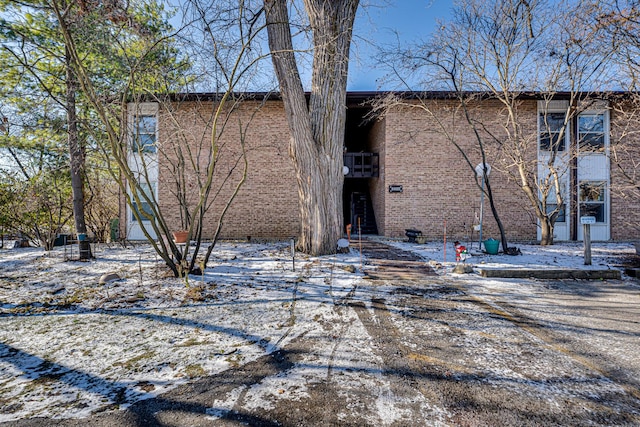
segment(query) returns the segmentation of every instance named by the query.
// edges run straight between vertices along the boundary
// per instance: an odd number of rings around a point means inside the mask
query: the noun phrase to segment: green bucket
[[[484,244],[486,253],[494,255],[499,253],[498,252],[500,242],[498,240],[492,239],[488,239],[483,242]]]

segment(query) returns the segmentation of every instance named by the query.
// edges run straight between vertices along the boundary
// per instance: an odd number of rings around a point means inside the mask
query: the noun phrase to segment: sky
[[[450,18],[453,0],[360,0],[354,28],[349,69],[349,77],[347,89],[351,91],[374,91],[384,89],[395,89],[391,87],[380,86],[385,73],[376,67],[375,59],[379,54],[378,49],[382,46],[397,45],[399,40],[402,45],[425,39],[436,28],[439,21],[445,21]],[[298,67],[306,89],[310,82],[310,71],[305,68],[309,64],[299,60]],[[172,22],[177,29],[181,26],[181,17],[179,13]],[[179,5],[185,0],[169,0],[173,5]],[[249,90],[267,90],[260,86]]]
[[[453,1],[449,0],[375,0],[366,5],[360,6],[354,27],[354,41],[352,47],[352,55],[349,74],[348,91],[370,91],[389,88],[380,86],[384,71],[375,69],[375,58],[378,51],[374,45],[394,45],[399,41],[402,45],[424,39],[436,28],[439,21],[449,20]]]

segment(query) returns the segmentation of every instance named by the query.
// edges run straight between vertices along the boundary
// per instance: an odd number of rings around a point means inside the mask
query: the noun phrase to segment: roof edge
[[[480,99],[494,99],[498,98],[491,92],[471,91],[457,92],[453,91],[347,91],[346,95],[348,104],[364,103],[389,96],[393,96],[404,99],[427,99],[440,100],[476,97]],[[143,102],[160,102],[164,101],[179,102],[212,102],[219,101],[225,96],[224,92],[195,92],[191,93],[175,93],[146,95],[138,101]],[[229,95],[235,100],[274,101],[282,101],[280,92],[273,91],[269,92],[257,91],[255,92],[233,92]],[[567,91],[550,92],[524,91],[517,94],[517,99],[528,100],[538,100],[549,97],[558,100],[570,99],[577,94]],[[639,92],[625,91],[585,91],[577,93],[580,98],[586,97],[599,99],[622,98],[637,96]],[[306,96],[310,97],[310,92],[306,92]]]

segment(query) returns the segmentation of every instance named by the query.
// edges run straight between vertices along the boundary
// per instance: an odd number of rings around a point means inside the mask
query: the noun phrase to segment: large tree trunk
[[[78,82],[72,66],[72,61],[69,53],[67,50],[66,55],[66,101],[68,136],[68,141],[70,160],[70,167],[73,202],[73,210],[76,233],[80,235],[82,234],[86,236],[87,230],[84,211],[84,178],[85,152],[79,140],[79,136],[76,109],[76,95],[78,88]],[[92,258],[91,248],[88,240],[81,240],[79,243],[79,258],[84,260]]]
[[[313,36],[314,57],[312,75],[312,87],[308,104],[304,93],[293,50],[286,0],[265,0],[266,15],[270,50],[284,103],[291,137],[290,154],[294,162],[299,194],[299,207],[302,226],[297,247],[300,251],[314,255],[334,253],[343,229],[343,217],[342,206],[344,129],[346,117],[346,89],[349,53],[353,24],[359,0],[305,0],[305,7],[310,20]]]

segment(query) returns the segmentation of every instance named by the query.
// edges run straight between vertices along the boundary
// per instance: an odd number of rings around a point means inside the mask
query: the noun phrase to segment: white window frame
[[[604,113],[582,113],[578,115],[577,122],[578,142],[580,151],[599,152],[603,151],[607,148],[606,127],[606,118]],[[583,130],[582,126],[584,118],[594,118],[596,117],[601,117],[602,129],[601,131],[594,131],[591,129]],[[594,135],[601,139],[601,143],[596,146],[589,141],[593,139]],[[587,150],[583,149],[585,147],[589,147]]]
[[[542,148],[541,141],[543,133],[546,133],[546,129],[543,128],[543,124],[545,115],[562,113],[564,115],[564,119],[566,122],[566,117],[569,111],[569,101],[538,101],[536,118],[537,124],[537,147],[539,155],[538,154],[539,159],[543,153],[549,154],[551,151],[550,149]],[[557,150],[558,156],[569,151],[570,143],[571,128],[570,121],[564,129],[563,146],[563,150]]]
[[[584,149],[584,146],[578,140],[578,177],[577,182],[578,188],[576,189],[578,198],[578,217],[587,216],[589,213],[584,211],[583,206],[586,204],[603,205],[603,209],[602,218],[596,218],[596,225],[610,227],[610,212],[611,208],[610,201],[610,166],[609,162],[610,144],[610,115],[606,103],[602,102],[594,108],[588,109],[580,113],[577,118],[579,132],[580,117],[585,117],[602,116],[602,126],[603,146],[595,150],[591,148]],[[596,201],[583,200],[582,185],[589,182],[592,183],[601,183],[603,187],[602,196],[602,200]]]
[[[577,115],[578,127],[578,156],[593,155],[609,155],[610,145],[610,118],[609,111],[604,109],[597,110],[586,110]],[[594,116],[603,116],[603,129],[602,133],[603,139],[603,148],[596,150],[590,149],[584,150],[582,149],[583,145],[581,142],[580,121],[580,117],[591,117]]]
[[[157,152],[157,146],[159,139],[159,121],[158,117],[159,107],[158,103],[128,103],[128,149],[129,153],[134,155],[147,154],[155,155]],[[153,150],[147,150],[143,148],[148,145],[144,145],[141,150],[137,149],[136,136],[139,135],[139,118],[143,118],[146,117],[155,117],[155,126],[153,138]]]
[[[578,198],[579,216],[596,216],[596,223],[601,224],[607,224],[609,217],[608,201],[609,183],[605,180],[585,180],[587,179],[578,181]],[[594,188],[601,187],[597,198],[593,198],[584,192],[584,184],[589,184]],[[597,215],[593,215],[586,209],[586,205],[600,206],[602,210],[601,219]]]
[[[158,122],[156,114],[141,114],[133,116],[133,131],[131,137],[131,150],[135,153],[149,153],[154,154],[157,150],[157,138]],[[153,129],[147,129],[145,125],[149,119],[153,120]],[[151,141],[146,141],[148,139]]]
[[[563,196],[563,210],[564,216],[557,220],[554,229],[554,238],[558,240],[570,240],[571,218],[569,214],[574,203],[571,199],[570,182],[570,144],[571,126],[567,125],[565,129],[563,141],[564,150],[557,150],[554,165],[561,171],[560,176],[560,190]],[[551,150],[542,148],[541,143],[541,137],[543,134],[543,118],[545,114],[563,113],[566,120],[569,109],[569,102],[562,100],[539,100],[537,104],[536,118],[537,130],[536,142],[537,146],[537,157],[538,161],[537,172],[537,179],[549,173],[548,165],[547,164],[552,154]],[[548,195],[547,202],[547,209],[550,210],[554,208],[557,203],[554,191]],[[537,238],[541,239],[541,229],[538,223]],[[542,194],[540,192],[537,197],[542,198]]]
[[[546,122],[547,125],[555,122],[548,120],[550,116],[558,115],[562,115],[563,125],[566,118],[567,111],[550,111],[538,110],[538,149],[543,152],[552,152],[551,148],[553,147],[553,142],[555,139],[560,140],[555,136],[561,133],[561,129],[556,131],[552,129],[548,130],[544,128]],[[564,133],[561,146],[559,143],[556,152],[560,153],[568,151],[568,147],[570,131],[570,126],[566,125],[564,129]],[[542,142],[543,136],[547,136],[548,134],[549,141],[548,145],[543,146]]]

